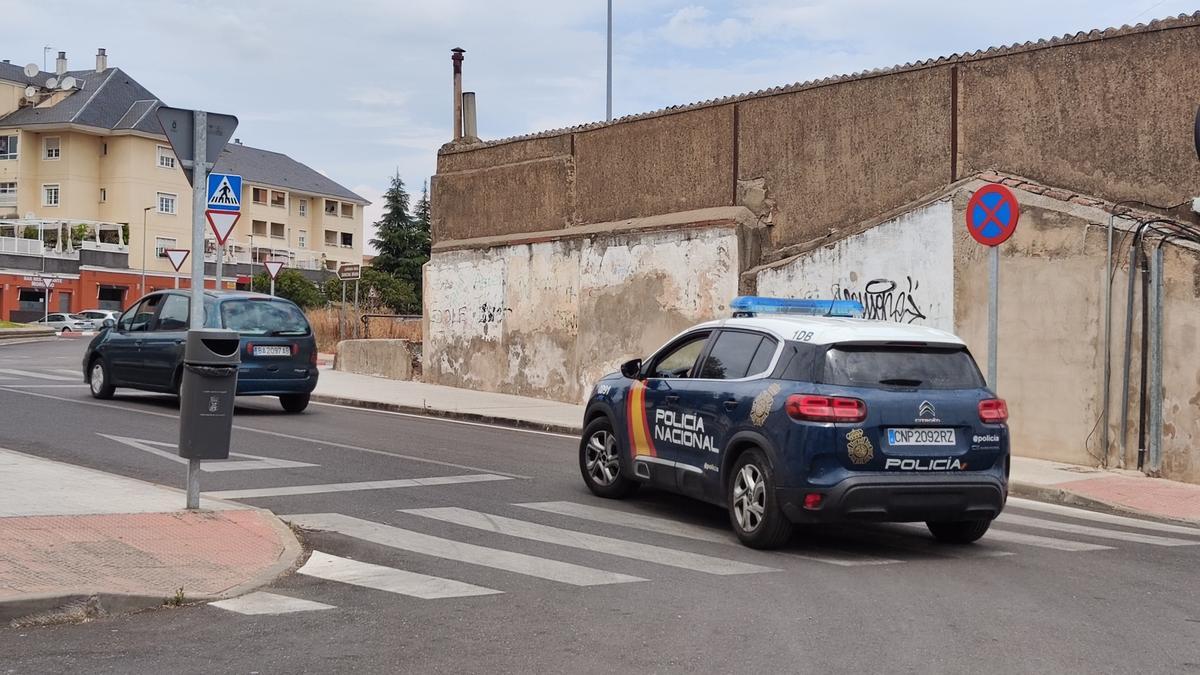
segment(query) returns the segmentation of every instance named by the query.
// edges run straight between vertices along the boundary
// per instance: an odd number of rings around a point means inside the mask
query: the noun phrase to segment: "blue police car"
[[[857,521],[925,522],[935,539],[966,544],[982,537],[1007,500],[1009,441],[1006,404],[989,390],[965,344],[953,334],[926,327],[861,319],[862,306],[854,301],[790,300],[742,296],[733,301],[733,318],[703,323],[681,333],[649,357],[630,361],[597,383],[587,404],[578,460],[585,484],[598,496],[621,499],[644,483],[727,507],[734,532],[744,544],[757,548],[774,548],[789,539],[794,523]]]

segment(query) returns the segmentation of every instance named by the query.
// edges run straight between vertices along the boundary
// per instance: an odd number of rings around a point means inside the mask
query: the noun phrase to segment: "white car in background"
[[[93,320],[78,314],[52,313],[42,319],[38,319],[35,323],[45,325],[53,328],[60,333],[69,332],[77,332],[92,331],[96,330],[97,324]]]
[[[112,320],[115,324],[121,313],[117,310],[93,309],[80,311],[77,315],[92,320],[98,329],[103,326],[105,320]]]

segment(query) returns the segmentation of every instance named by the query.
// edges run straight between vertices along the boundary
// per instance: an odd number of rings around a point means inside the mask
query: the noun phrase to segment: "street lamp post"
[[[148,222],[148,212],[155,207],[149,206],[143,208],[143,235],[142,258],[141,283],[142,295],[147,294],[146,281],[146,270],[147,266],[146,257],[146,249]]]

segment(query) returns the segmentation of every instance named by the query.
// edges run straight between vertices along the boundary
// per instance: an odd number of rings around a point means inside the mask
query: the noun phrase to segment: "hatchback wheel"
[[[772,468],[764,453],[757,449],[749,449],[740,456],[734,466],[728,485],[727,502],[731,523],[736,534],[743,544],[753,548],[764,549],[776,548],[786,542],[792,532],[792,526],[779,508],[775,491],[775,481]]]
[[[280,395],[280,401],[281,405],[285,412],[294,414],[302,412],[308,407],[310,400],[310,394],[293,394],[289,395]]]
[[[621,470],[620,455],[620,446],[608,417],[600,417],[588,424],[581,439],[579,451],[580,470],[586,485],[597,496],[608,498],[622,498],[628,496],[639,486],[638,482],[627,477]]]
[[[101,399],[111,399],[114,393],[115,388],[107,368],[102,358],[96,358],[91,364],[89,372],[89,384],[91,393],[94,398]]]
[[[929,530],[938,541],[954,544],[969,544],[978,540],[986,533],[990,526],[991,519],[975,520],[944,522],[931,521],[926,523]]]

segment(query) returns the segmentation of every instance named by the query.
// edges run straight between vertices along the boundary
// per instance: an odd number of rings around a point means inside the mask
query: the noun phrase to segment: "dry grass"
[[[344,332],[347,339],[353,337],[354,326],[358,325],[360,338],[401,339],[417,342],[422,340],[421,318],[411,318],[399,319],[376,317],[370,318],[366,327],[368,331],[364,333],[361,315],[365,312],[356,312],[347,308],[345,315]],[[307,315],[315,334],[319,351],[324,352],[335,352],[338,339],[339,310],[335,307],[308,310]]]

